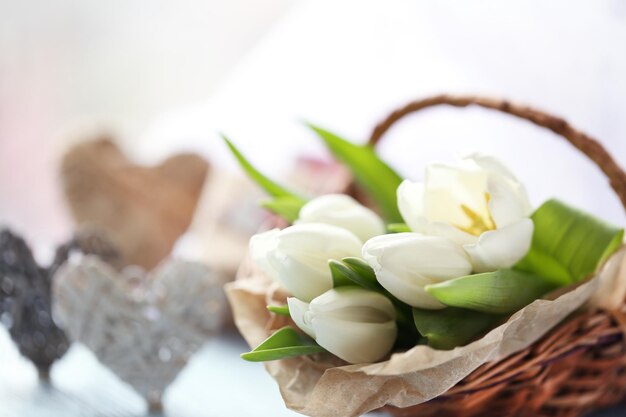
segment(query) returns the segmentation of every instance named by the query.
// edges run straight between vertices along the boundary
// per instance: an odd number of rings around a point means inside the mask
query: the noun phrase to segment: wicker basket
[[[616,311],[597,310],[574,316],[562,323],[539,341],[528,348],[502,360],[483,365],[446,393],[426,403],[402,409],[389,406],[384,409],[396,416],[445,417],[497,416],[514,417],[572,417],[582,415],[591,410],[619,403],[626,397],[626,302]],[[474,96],[438,95],[411,103],[393,112],[374,129],[368,144],[375,146],[392,125],[407,115],[431,107],[441,105],[464,107],[475,105],[513,115],[548,129],[561,136],[590,158],[607,176],[612,187],[626,209],[626,174],[601,144],[587,135],[575,129],[564,120],[529,107],[519,105],[503,100]]]

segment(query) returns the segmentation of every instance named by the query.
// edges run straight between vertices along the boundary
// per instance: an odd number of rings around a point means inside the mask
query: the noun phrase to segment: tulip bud
[[[397,334],[397,327],[395,321],[395,310],[389,299],[379,293],[356,287],[341,287],[327,291],[309,303],[293,298],[288,299],[290,314],[296,325],[315,340],[319,345],[340,358],[350,363],[370,363],[378,361],[388,354],[395,342]]]
[[[446,238],[435,236],[428,236],[415,233],[399,233],[378,236],[366,242],[362,251],[363,257],[374,270],[379,283],[395,297],[412,306],[427,309],[438,309],[446,307],[423,289],[427,285],[470,274],[472,269],[470,259],[461,246]]]
[[[341,194],[330,194],[318,197],[308,202],[300,209],[299,216],[297,223],[310,223],[312,222],[328,224],[344,228],[352,232],[363,241],[365,241],[372,237],[385,233],[385,225],[378,215],[371,210],[358,203],[355,199],[347,195]]]
[[[276,229],[253,236],[250,241],[250,250],[252,258],[263,271],[278,282],[292,294],[302,300],[309,301],[332,288],[332,275],[327,262],[331,259],[341,259],[345,257],[359,256],[363,243],[352,233],[347,230],[334,226],[320,223],[308,223],[291,226],[281,230]]]

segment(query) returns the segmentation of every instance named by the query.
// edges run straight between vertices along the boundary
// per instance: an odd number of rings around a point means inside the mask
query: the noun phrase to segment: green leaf
[[[413,309],[413,317],[415,326],[420,334],[427,339],[427,344],[435,349],[448,350],[458,346],[462,346],[482,335],[502,321],[503,316],[490,314],[459,308],[448,307],[442,310]]]
[[[378,292],[384,292],[383,288],[377,281],[371,270],[364,273],[354,268],[350,265],[348,265],[336,260],[328,260],[334,287],[348,286],[352,286],[356,285],[366,289]]]
[[[354,144],[316,126],[308,125],[311,129],[315,131],[324,142],[335,158],[348,166],[355,178],[366,190],[379,206],[388,222],[401,222],[402,218],[397,207],[396,191],[403,179],[389,166],[379,158],[371,147]]]
[[[341,260],[345,264],[364,279],[381,288],[382,288],[378,282],[374,271],[370,265],[361,258],[353,257],[346,257]]]
[[[387,229],[389,233],[398,233],[411,232],[411,230],[407,224],[403,223],[392,223],[387,225]]]
[[[412,348],[419,343],[421,336],[417,330],[412,318],[412,308],[405,304],[403,308],[396,306],[397,321],[398,329],[398,335],[393,349],[403,350],[407,350]]]
[[[291,327],[287,326],[278,330],[256,348],[250,352],[241,354],[242,358],[248,361],[257,362],[269,361],[324,352],[326,351],[309,338],[299,333]]]
[[[262,205],[271,211],[285,218],[287,221],[292,222],[297,219],[300,208],[306,203],[305,199],[273,181],[258,170],[251,164],[226,136],[222,135],[222,137],[229,148],[249,177],[254,181],[270,195],[275,198],[271,200],[263,202]]]
[[[272,312],[278,315],[286,316],[290,317],[290,312],[288,306],[289,305],[283,305],[279,306],[275,305],[269,305],[266,307],[268,311]]]
[[[531,248],[528,253],[514,268],[536,274],[557,285],[565,285],[577,282],[587,277],[597,270],[598,266],[623,243],[624,230],[608,224],[590,215],[569,206],[557,200],[552,199],[547,201],[533,213],[532,218],[535,228]]]
[[[300,210],[305,203],[302,199],[287,196],[283,197],[278,197],[268,200],[261,201],[261,206],[274,213],[280,216],[292,224],[298,218]]]
[[[510,269],[503,269],[498,271],[477,274],[461,277],[435,284],[425,286],[426,291],[447,306],[463,308],[493,314],[506,314],[515,312],[555,288],[553,284],[546,282],[542,277],[524,272]]]

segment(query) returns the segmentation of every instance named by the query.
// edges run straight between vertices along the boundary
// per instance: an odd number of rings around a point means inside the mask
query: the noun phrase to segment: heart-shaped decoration
[[[115,265],[120,259],[119,254],[108,240],[100,233],[90,230],[82,230],[71,240],[57,249],[53,263],[47,268],[40,267],[36,262],[30,249],[24,240],[8,230],[1,230],[0,235],[0,322],[8,328],[10,335],[22,355],[28,358],[36,367],[42,379],[48,379],[50,368],[55,360],[63,356],[68,349],[69,343],[65,334],[52,320],[51,309],[51,278],[58,268],[74,253],[91,253]]]
[[[208,171],[208,162],[194,154],[181,154],[170,157],[157,166],[151,167],[137,165],[130,161],[110,139],[103,138],[85,142],[73,147],[64,155],[61,166],[61,177],[66,198],[74,219],[79,225],[90,224],[107,231],[112,240],[120,249],[127,263],[151,269],[169,254],[176,240],[189,226]]]
[[[103,364],[128,383],[148,401],[151,410],[159,410],[162,393],[185,365],[189,357],[209,338],[219,331],[225,306],[223,291],[217,278],[205,264],[173,259],[164,260],[152,273],[146,274],[136,268],[127,268],[121,273],[94,257],[87,256],[77,259],[71,259],[54,275],[53,288],[54,299],[53,313],[56,320],[65,330],[71,339],[85,344]]]

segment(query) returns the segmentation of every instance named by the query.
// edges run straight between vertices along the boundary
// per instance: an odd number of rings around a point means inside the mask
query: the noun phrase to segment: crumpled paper
[[[588,308],[613,306],[623,302],[626,291],[626,249],[622,248],[610,258],[597,275],[565,292],[561,292],[534,302],[512,315],[506,322],[471,344],[448,351],[436,350],[424,345],[417,346],[405,352],[395,353],[386,361],[373,364],[348,365],[329,354],[268,362],[264,365],[278,383],[283,398],[288,408],[312,417],[358,416],[386,405],[404,408],[425,402],[444,393],[480,366],[488,362],[499,360],[531,345],[570,314],[584,305]],[[236,324],[250,346],[256,346],[277,329],[289,323],[288,318],[271,315],[266,309],[266,304],[284,304],[287,295],[249,262],[241,268],[239,279],[226,287]]]

